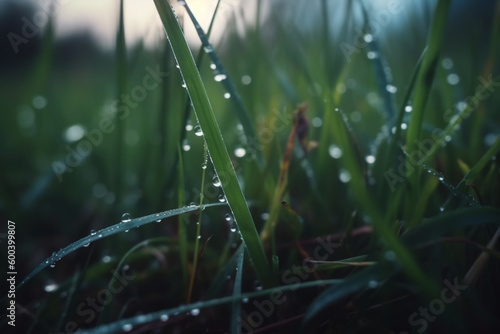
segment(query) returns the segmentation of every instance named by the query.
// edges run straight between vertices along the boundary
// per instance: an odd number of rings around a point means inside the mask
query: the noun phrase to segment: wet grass
[[[24,332],[72,332],[79,328],[86,333],[151,332],[298,332],[310,333],[491,332],[498,328],[500,257],[497,243],[500,219],[500,144],[498,36],[500,5],[489,11],[489,24],[466,33],[456,26],[462,18],[453,2],[441,0],[430,6],[414,4],[404,10],[376,7],[365,1],[345,1],[336,8],[326,0],[314,5],[254,2],[258,13],[241,28],[242,13],[233,10],[220,43],[210,43],[210,33],[197,26],[201,48],[188,46],[176,16],[182,16],[182,25],[198,25],[195,15],[181,5],[172,10],[167,1],[154,0],[164,32],[153,50],[141,44],[126,48],[122,1],[114,56],[87,46],[86,56],[75,66],[84,38],[63,48],[54,39],[50,23],[42,40],[42,47],[25,73],[4,70],[9,81],[1,81],[0,92],[9,112],[2,115],[3,154],[11,163],[2,165],[2,215],[17,222],[18,271],[17,318]],[[21,94],[6,95],[8,85],[26,87]],[[78,158],[67,156],[85,149],[85,140],[92,150]],[[430,319],[419,313],[424,306],[433,314]],[[469,16],[471,28],[480,19]],[[75,62],[55,62],[65,57]]]

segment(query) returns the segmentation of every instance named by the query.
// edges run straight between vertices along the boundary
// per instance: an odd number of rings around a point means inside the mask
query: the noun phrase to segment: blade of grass
[[[206,142],[213,165],[218,176],[230,207],[257,274],[264,287],[272,286],[272,279],[270,273],[268,261],[244,196],[240,186],[211,106],[209,99],[190,50],[184,37],[174,12],[166,1],[154,0],[156,6],[185,83]]]
[[[170,210],[145,216],[139,218],[135,218],[125,222],[121,222],[91,233],[91,234],[76,241],[54,253],[48,258],[40,263],[31,273],[26,276],[16,288],[18,289],[25,285],[28,281],[45,268],[49,266],[53,266],[58,261],[69,254],[81,248],[86,247],[91,243],[97,240],[100,240],[112,235],[123,232],[147,224],[170,217],[176,216],[185,213],[195,211],[200,209],[197,205]],[[204,208],[208,207],[225,205],[225,203],[213,203],[204,205]]]
[[[188,96],[185,104],[182,121],[181,128],[180,141],[181,143],[185,140],[186,136],[186,125],[189,119],[191,108],[191,102]],[[172,165],[172,170],[170,174],[169,173],[170,177],[165,183],[164,189],[169,189],[172,185],[176,179],[175,171],[177,167],[178,163],[178,158]],[[207,34],[207,38],[210,37],[213,26],[219,7],[221,1],[218,0],[212,16]],[[199,70],[204,58],[205,52],[203,52],[203,46],[201,46],[198,51],[196,61],[196,65]],[[168,99],[168,94],[164,94],[166,102]],[[163,108],[167,108],[167,104],[165,104]],[[168,41],[167,46],[169,49]]]
[[[180,2],[183,4],[194,26],[204,49],[204,50],[210,58],[215,67],[217,75],[225,89],[230,95],[230,100],[233,104],[236,115],[242,126],[248,143],[253,142],[254,141],[248,140],[258,138],[250,116],[247,110],[244,106],[241,98],[232,80],[231,80],[215,50],[209,41],[208,37],[205,33],[192,12],[186,1]],[[255,155],[254,157],[259,168],[263,170],[265,163],[261,150],[252,148],[251,152]]]
[[[426,104],[429,97],[438,62],[439,55],[444,36],[447,15],[451,0],[439,0],[432,20],[428,38],[427,47],[417,78],[415,85],[415,93],[413,101],[413,107],[407,133],[406,142],[410,155],[413,151],[418,149],[417,141],[420,135],[424,117]],[[409,203],[413,203],[415,199],[419,196],[419,191],[420,169],[408,176],[412,196],[409,196]],[[411,162],[407,158],[407,170],[409,170]]]
[[[180,216],[178,218],[178,231],[179,253],[180,263],[182,275],[182,280],[184,295],[187,300],[188,293],[188,263],[187,228],[185,218],[186,217]],[[178,149],[178,155],[179,163],[177,177],[179,183],[178,186],[178,206],[181,207],[184,205],[185,201],[184,174],[183,160],[182,157],[181,145],[179,142]]]
[[[112,323],[103,325],[92,329],[85,329],[78,332],[82,334],[107,334],[111,333],[122,332],[122,329],[125,325],[126,327],[142,325],[157,321],[161,321],[162,317],[188,313],[189,312],[194,309],[202,309],[219,305],[230,303],[234,301],[240,301],[244,299],[250,299],[265,296],[270,296],[277,291],[276,288],[271,288],[264,290],[225,297],[217,299],[202,301],[187,305],[183,305],[170,309],[162,310],[146,314],[142,314],[130,318],[122,319]],[[342,283],[344,280],[334,279],[329,280],[305,282],[298,285],[294,284],[280,287],[278,291],[285,292],[322,286]]]
[[[117,62],[116,66],[117,74],[117,96],[120,97],[124,94],[126,94],[127,86],[127,60],[124,24],[124,7],[123,0],[120,0],[119,24],[116,39],[116,56]],[[114,192],[116,195],[116,203],[121,206],[122,186],[122,182],[123,174],[122,174],[124,163],[123,151],[125,128],[126,124],[125,120],[120,120],[117,112],[115,118],[115,124],[117,129],[116,136],[116,141],[115,164],[113,167],[113,172],[110,174],[115,176],[114,183],[115,188]]]
[[[236,274],[233,291],[233,296],[241,295],[242,287],[242,279],[244,259],[244,253],[242,250],[238,255],[238,260],[236,268]],[[241,300],[234,300],[232,303],[231,327],[231,334],[237,334],[241,333],[239,326],[239,318],[241,311]],[[243,250],[243,248],[240,249]]]
[[[204,190],[206,170],[205,168],[202,168],[202,178],[201,183],[199,208],[198,216],[197,229],[195,239],[195,243],[193,257],[193,263],[192,270],[190,278],[188,291],[187,298],[188,305],[191,301],[194,284],[198,266],[199,252],[199,246],[201,235],[201,225],[203,209],[204,194]],[[207,147],[205,143],[204,148],[204,160],[203,164],[207,166],[208,160],[208,156]]]

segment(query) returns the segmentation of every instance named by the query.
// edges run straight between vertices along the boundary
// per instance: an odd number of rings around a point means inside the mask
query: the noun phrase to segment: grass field
[[[3,108],[0,117],[0,215],[3,219],[1,248],[5,257],[2,332],[45,333],[272,333],[497,333],[499,327],[500,234],[500,92],[499,50],[500,2],[481,1],[476,5],[452,0],[371,2],[367,1],[250,1],[243,10],[239,2],[217,1],[211,21],[227,20],[225,32],[215,40],[211,27],[202,27],[183,0],[172,9],[167,0],[153,0],[158,13],[156,25],[165,31],[152,48],[141,41],[133,45],[125,43],[124,14],[128,1],[120,1],[115,50],[106,52],[85,32],[61,39],[55,37],[52,17],[36,35],[20,29],[18,17],[34,17],[33,13],[11,10],[0,29],[7,38],[2,43],[0,93]],[[187,43],[182,30],[188,25],[196,27],[198,41]],[[15,243],[15,266],[9,269],[9,251]],[[220,5],[232,8],[231,17],[220,17]],[[244,14],[252,6],[255,18]],[[16,312],[8,309],[14,299]]]

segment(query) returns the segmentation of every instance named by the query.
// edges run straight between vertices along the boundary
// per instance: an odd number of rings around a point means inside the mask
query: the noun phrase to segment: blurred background
[[[119,1],[60,0],[56,1],[0,0],[0,218],[16,222],[18,273],[21,278],[54,251],[96,230],[118,222],[124,212],[136,217],[189,204],[199,196],[204,143],[195,133],[196,119],[190,111],[186,122],[184,112],[187,98],[153,1],[124,0],[124,24],[126,47],[125,72],[121,66],[117,48],[117,35],[119,24]],[[310,157],[317,189],[312,194],[306,192],[307,168],[292,166],[290,172],[290,199],[303,213],[311,237],[334,231],[355,209],[355,205],[346,199],[350,175],[335,163],[342,153],[334,143],[322,143],[324,116],[329,107],[341,108],[348,119],[367,164],[375,163],[378,143],[389,133],[413,70],[426,42],[431,17],[436,1],[363,1],[372,29],[368,34],[360,1],[295,1],[221,0],[210,39],[238,90],[258,129],[265,128],[274,115],[291,115],[298,103],[309,102],[310,139],[321,143]],[[488,55],[496,1],[455,1],[450,8],[445,42],[425,123],[429,130],[444,127],[443,110],[456,110],[458,104],[473,93],[480,83],[478,76],[488,77],[484,67]],[[263,223],[274,185],[256,182],[255,162],[249,160],[232,104],[206,58],[200,69],[227,146],[258,225]],[[495,91],[485,102],[479,117],[467,122],[449,144],[462,152],[465,163],[472,164],[489,147],[500,132],[498,106],[500,95]],[[115,239],[104,240],[96,251],[99,258],[114,259],[135,243],[154,235],[175,235],[173,224],[144,227]],[[285,127],[270,138],[260,138],[268,172],[276,177],[291,123],[284,116]],[[206,32],[218,1],[193,0],[188,2]],[[199,54],[201,44],[184,9],[173,3],[195,57]],[[71,260],[63,260],[52,272],[41,272],[38,282],[61,281],[76,269]],[[392,109],[388,107],[386,98],[377,88],[377,75],[370,62],[381,55],[383,59]],[[227,226],[219,223],[226,212],[209,213],[208,230],[222,241],[227,237]],[[182,154],[186,194],[184,203],[179,203],[178,190],[179,147]],[[458,182],[462,175],[444,159],[439,168],[447,173],[450,182]],[[324,95],[336,94],[335,105],[324,106]],[[88,253],[71,254],[76,263],[84,263]],[[367,45],[376,39],[379,54]],[[438,205],[430,204],[429,212],[437,212]],[[493,78],[499,74],[498,66],[493,66]]]

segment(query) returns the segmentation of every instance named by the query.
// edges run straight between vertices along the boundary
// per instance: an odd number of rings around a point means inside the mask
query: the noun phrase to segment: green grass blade
[[[195,17],[187,3],[188,2],[183,2],[185,8],[189,16],[195,27],[197,33],[203,46],[205,51],[215,66],[219,78],[223,78],[221,82],[226,90],[230,95],[230,100],[233,104],[236,115],[242,125],[248,143],[253,142],[253,141],[247,139],[256,139],[257,135],[251,118],[247,110],[244,106],[241,97],[236,88],[232,80],[231,80],[215,50],[209,41],[208,37],[205,33]],[[259,168],[263,169],[265,165],[264,157],[261,150],[252,148],[251,152],[253,153]]]
[[[414,150],[418,149],[417,141],[420,135],[425,112],[425,107],[429,97],[438,62],[440,50],[443,42],[448,10],[451,0],[439,0],[434,14],[430,29],[427,47],[417,79],[415,86],[415,93],[413,101],[413,108],[408,128],[406,142],[408,146],[408,152],[411,154]],[[412,192],[414,196],[418,196],[418,185],[420,177],[420,171],[417,171],[410,175],[408,179],[412,188]],[[411,168],[411,162],[407,159],[408,168]]]
[[[234,283],[233,296],[241,295],[242,287],[242,279],[244,259],[244,253],[245,252],[241,251],[238,253],[238,257],[236,269],[236,275]],[[241,300],[234,300],[232,303],[231,327],[231,334],[240,334],[239,328],[239,324],[238,319],[240,315],[241,311]],[[240,249],[243,250],[243,248]]]
[[[470,170],[464,177],[457,186],[457,188],[466,183],[470,182],[475,179],[480,172],[492,158],[495,155],[500,151],[500,136],[497,137],[494,143],[481,158]]]
[[[446,142],[446,138],[452,135],[453,133],[462,122],[470,116],[472,112],[476,110],[479,102],[479,97],[478,99],[474,99],[475,103],[474,104],[468,103],[466,107],[457,114],[450,119],[445,129],[441,132],[439,136],[433,143],[431,148],[427,151],[425,155],[421,160],[421,162],[428,161],[439,148]],[[500,77],[496,77],[494,80],[488,81],[485,85],[480,87],[475,93],[474,97],[484,96],[491,88],[492,84],[499,81]]]
[[[453,232],[459,229],[476,226],[482,224],[500,224],[500,209],[488,207],[475,207],[473,208],[466,208],[444,213],[430,219],[425,224],[411,230],[402,237],[405,243],[412,248],[416,248],[429,243],[437,239]]]
[[[127,63],[127,54],[125,38],[124,21],[124,7],[123,0],[120,0],[120,9],[118,29],[116,39],[117,78],[117,96],[120,97],[127,93],[127,82],[128,78]],[[114,183],[115,188],[114,192],[116,195],[116,203],[121,206],[123,169],[124,164],[123,147],[125,140],[125,128],[126,124],[125,120],[118,119],[120,115],[117,112],[115,116],[116,130],[116,140],[115,163],[113,170],[113,175],[115,176]]]
[[[302,328],[306,325],[320,312],[330,305],[343,298],[364,289],[368,288],[371,282],[378,284],[380,280],[387,278],[387,274],[385,270],[383,270],[382,265],[373,265],[351,276],[347,279],[331,286],[331,287],[327,289],[312,302],[303,319]]]
[[[228,153],[204,86],[190,50],[184,37],[176,17],[172,9],[166,1],[154,0],[156,6],[163,24],[192,102],[199,123],[203,132],[213,165],[222,185],[228,203],[232,211],[240,232],[258,276],[264,287],[273,286],[267,258],[239,183]]]
[[[72,243],[66,247],[54,253],[48,258],[40,263],[31,273],[26,276],[16,289],[20,288],[28,282],[32,278],[42,270],[47,267],[53,265],[67,255],[81,248],[86,247],[92,242],[103,239],[112,235],[126,231],[130,229],[135,228],[170,217],[176,216],[185,213],[199,210],[199,206],[196,205],[187,207],[170,210],[137,218],[132,219],[126,222],[121,222],[91,233],[91,234]],[[225,205],[225,203],[215,203],[204,205],[205,208],[215,206]]]
[[[188,257],[188,245],[187,228],[187,224],[186,220],[184,216],[178,216],[178,231],[179,253],[180,264],[182,275],[182,283],[184,295],[187,299],[188,291]],[[178,206],[180,207],[185,204],[185,199],[184,170],[184,166],[182,157],[182,153],[179,142],[178,149],[179,168],[178,171]]]
[[[264,290],[225,297],[217,299],[213,299],[180,306],[170,309],[162,310],[146,314],[138,315],[130,318],[122,319],[112,323],[103,325],[92,329],[82,330],[78,333],[85,334],[100,334],[121,333],[124,326],[128,327],[142,325],[158,321],[162,321],[161,319],[166,316],[172,316],[187,313],[194,309],[200,310],[206,308],[231,303],[234,301],[240,301],[244,299],[250,299],[265,296],[269,297],[272,293],[276,293],[276,287]],[[299,285],[295,284],[280,287],[279,291],[284,292],[292,291],[341,283],[344,280],[334,279],[325,280],[306,282]]]

